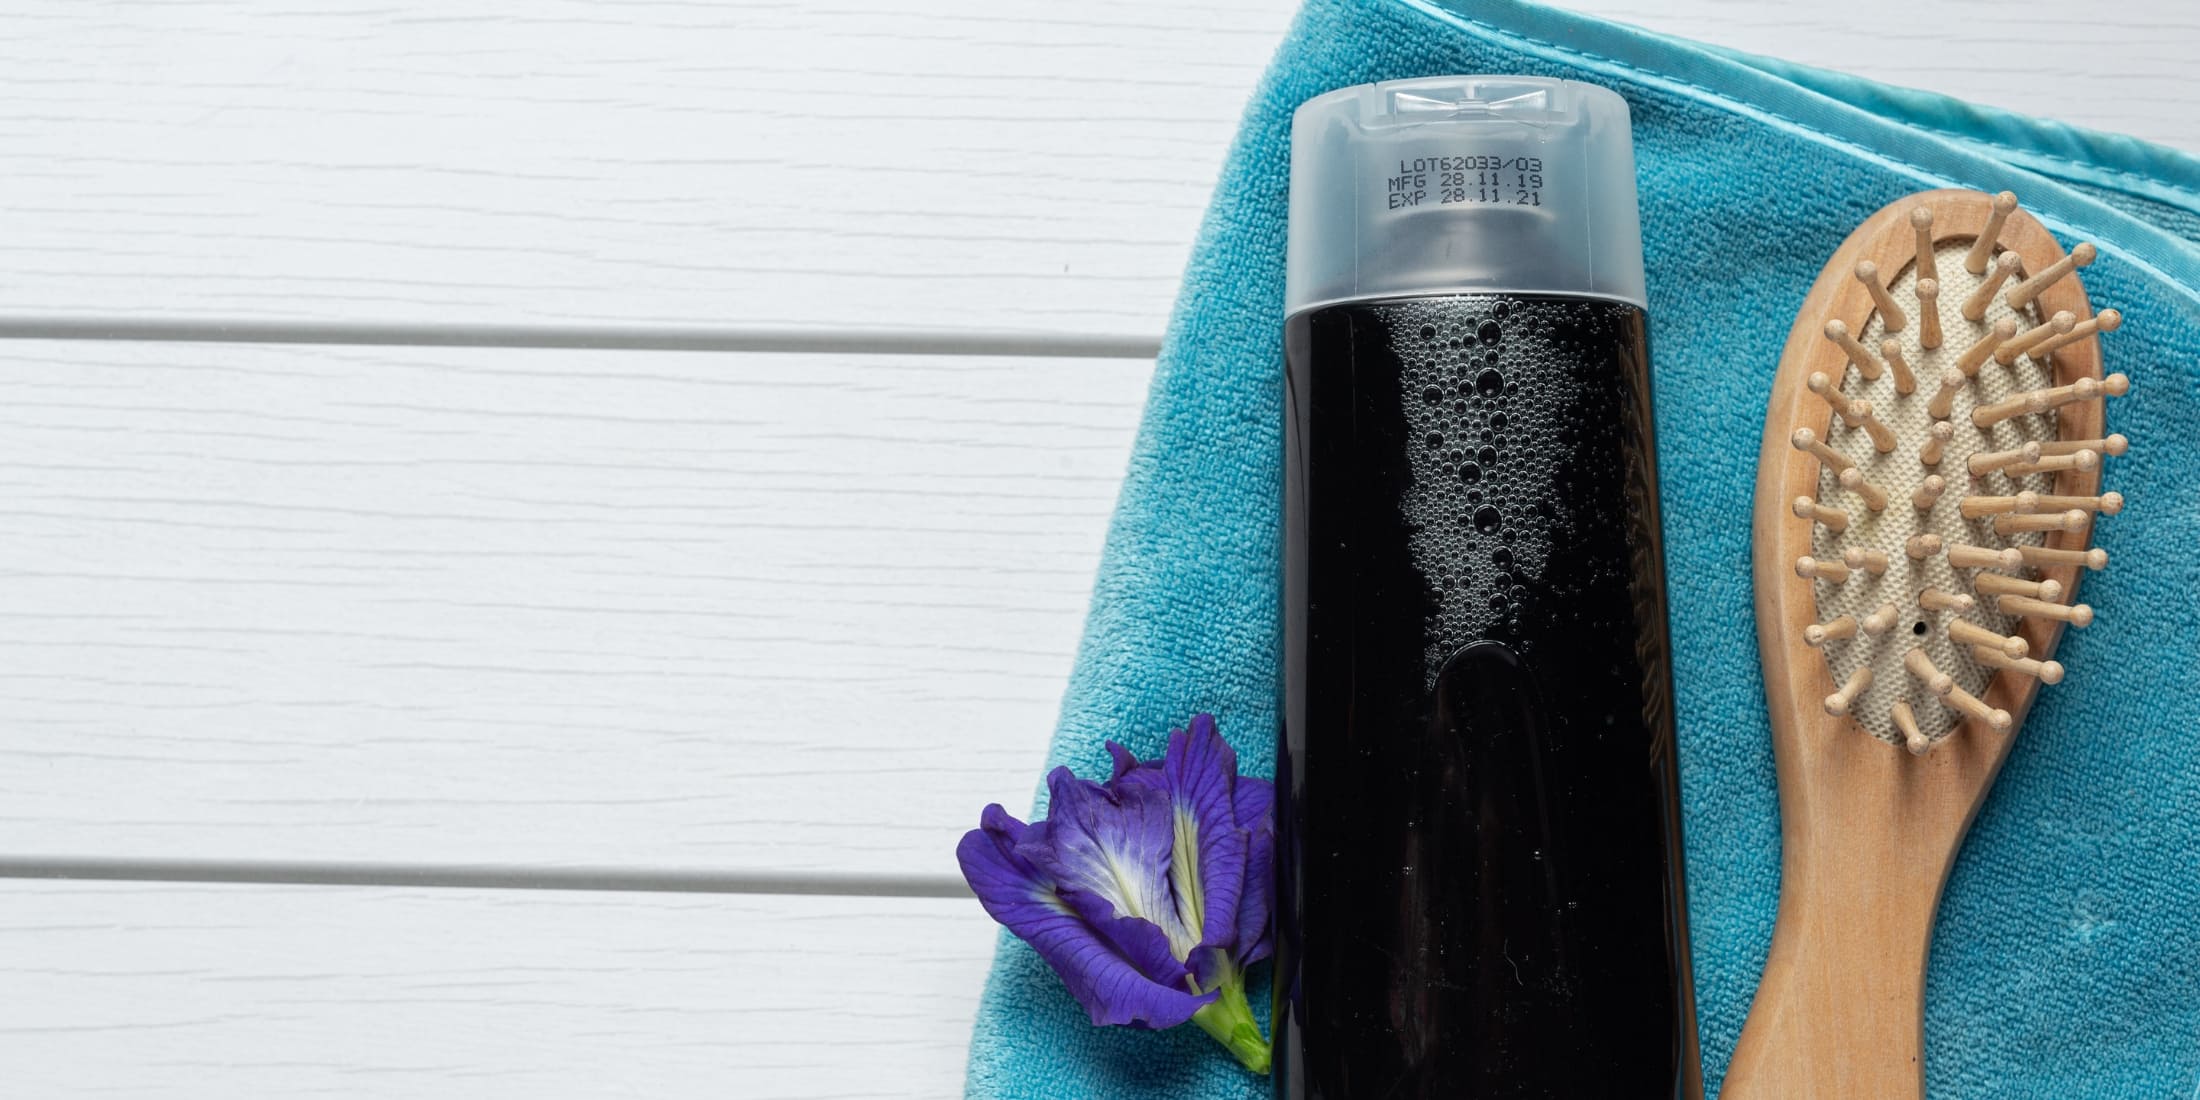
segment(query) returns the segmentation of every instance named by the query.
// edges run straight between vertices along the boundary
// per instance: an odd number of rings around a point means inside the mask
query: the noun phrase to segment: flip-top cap
[[[1646,304],[1640,226],[1628,107],[1610,90],[1571,81],[1519,76],[1453,76],[1409,79],[1340,89],[1307,101],[1295,113],[1292,136],[1286,312],[1366,298],[1476,292],[1579,294]]]

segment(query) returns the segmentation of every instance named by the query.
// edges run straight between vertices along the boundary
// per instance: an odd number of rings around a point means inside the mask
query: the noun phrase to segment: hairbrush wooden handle
[[[1722,1100],[1916,1100],[1923,1095],[1923,989],[1938,895],[1975,804],[1966,795],[1997,762],[2007,734],[1953,738],[1928,755],[1916,756],[1850,730],[1849,735],[1818,739],[1806,755],[1792,752],[1780,760],[1783,827],[1782,883],[1777,925],[1761,983],[1720,1093]],[[1922,797],[1888,799],[1887,790],[1907,788]]]

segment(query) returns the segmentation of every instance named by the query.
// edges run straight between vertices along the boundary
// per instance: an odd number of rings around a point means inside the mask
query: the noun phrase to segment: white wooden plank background
[[[960,1076],[973,1008],[970,979],[991,953],[995,935],[972,899],[745,897],[675,894],[19,882],[0,885],[0,1056],[9,1097],[447,1097],[480,1100],[599,1096],[878,1099],[947,1094]]]
[[[468,4],[320,5],[259,1],[98,5],[49,0],[18,7],[0,49],[11,92],[0,101],[0,265],[13,275],[0,297],[3,312],[367,319],[407,323],[574,319],[1083,331],[1153,339],[1237,112],[1291,12],[1277,0],[1066,5],[1004,0],[915,5],[876,0],[845,5],[507,0]]]
[[[1028,801],[1149,373],[1148,361],[0,341],[0,547],[0,799],[0,852],[60,858],[246,860],[916,874],[953,886],[953,844],[986,801]]]
[[[0,333],[157,322],[269,337],[282,325],[334,325],[332,339],[487,339],[479,349],[13,341],[0,353],[0,873],[353,882],[352,886],[0,883],[0,1062],[25,1094],[413,1095],[578,1092],[812,1097],[953,1095],[991,932],[968,900],[899,896],[953,891],[950,845],[984,801],[1024,802],[1036,772],[1155,342],[1198,215],[1242,101],[1290,14],[1283,0],[1065,7],[1013,0],[904,5],[482,3],[325,7],[252,0],[88,5],[39,0],[0,14]],[[2142,0],[2091,18],[2039,0],[1594,2],[1592,11],[1671,31],[2200,149],[2187,71],[2200,19],[2176,0]],[[706,353],[538,348],[572,323],[617,326],[620,340],[750,348]],[[880,1057],[842,1045],[850,989]],[[482,889],[549,880],[596,891]]]
[[[330,319],[407,324],[598,320],[690,323],[1012,329],[1150,340],[1159,332],[1197,216],[1246,93],[1290,15],[1283,0],[1062,5],[1000,0],[913,5],[867,0],[844,5],[648,2],[605,7],[582,0],[331,6],[248,0],[176,4],[37,0],[11,5],[0,49],[0,271],[0,316]],[[1620,19],[2198,148],[2200,120],[2187,108],[2185,67],[2200,18],[2183,0],[2131,0],[2103,19],[2039,0],[1872,0],[1834,5],[1748,0],[1599,0],[1582,6]]]

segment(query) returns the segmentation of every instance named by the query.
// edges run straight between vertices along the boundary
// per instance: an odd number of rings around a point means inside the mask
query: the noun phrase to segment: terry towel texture
[[[1108,737],[1151,755],[1192,711],[1212,710],[1248,768],[1268,774],[1275,730],[1282,294],[1288,126],[1295,105],[1332,87],[1443,73],[1533,73],[1600,83],[1623,94],[1633,109],[1648,275],[1696,981],[1707,1084],[1721,1081],[1769,945],[1778,885],[1778,809],[1750,600],[1750,511],[1767,384],[1798,303],[1830,252],[1861,219],[1906,192],[1944,186],[2013,191],[2067,244],[2095,240],[2102,257],[2084,276],[2096,304],[2120,307],[2131,320],[2103,345],[2109,368],[2130,374],[2134,392],[2110,406],[2110,426],[2134,440],[2129,456],[2109,460],[2106,482],[2132,503],[2096,529],[2112,563],[2083,587],[2100,621],[2064,636],[2068,681],[2045,689],[1957,864],[1942,906],[1927,994],[1927,1076],[1933,1098],[2195,1098],[2200,1090],[2200,472],[2200,164],[2169,150],[1682,42],[1508,0],[1313,0],[1293,27],[1247,113],[1186,276],[1113,526],[1050,762],[1105,776]],[[1005,937],[976,1023],[967,1088],[972,1098],[1265,1098],[1270,1083],[1247,1075],[1193,1027],[1162,1033],[1094,1029],[1030,949]]]

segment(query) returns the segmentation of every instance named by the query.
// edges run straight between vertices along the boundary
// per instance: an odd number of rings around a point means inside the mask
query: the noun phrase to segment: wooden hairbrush
[[[1783,847],[1778,919],[1764,974],[1721,1092],[1727,1100],[1903,1100],[1923,1096],[1923,992],[1934,914],[1954,857],[2040,686],[2064,677],[2052,656],[2062,629],[2090,625],[2093,611],[2076,600],[2081,574],[2106,567],[2105,552],[2087,548],[2092,523],[2123,508],[2121,495],[2099,491],[2103,458],[2125,452],[2125,438],[2104,432],[2104,398],[2127,392],[2124,375],[2102,376],[2098,336],[2122,323],[2115,310],[2092,311],[2076,272],[2095,258],[2088,243],[2066,252],[2010,195],[1944,189],[1912,196],[1878,211],[1843,242],[1806,297],[1773,379],[1756,493],[1753,554],[1757,620],[1779,781]]]

